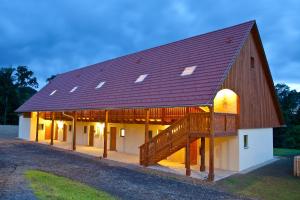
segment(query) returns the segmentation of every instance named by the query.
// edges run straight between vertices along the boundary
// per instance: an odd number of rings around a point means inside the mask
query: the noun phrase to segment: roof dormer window
[[[72,93],[77,90],[78,86],[74,86],[76,87],[72,88],[72,90],[70,90],[70,93]]]
[[[185,67],[185,68],[181,74],[181,76],[185,76],[193,74],[193,73],[195,70],[197,66],[192,66],[188,67]]]
[[[144,80],[148,75],[149,74],[144,74],[142,75],[141,75],[136,79],[135,83],[143,82]]]
[[[98,89],[102,87],[105,83],[105,81],[101,82],[94,88],[97,89]]]
[[[54,95],[55,94],[57,90],[53,90],[49,95],[50,96]]]

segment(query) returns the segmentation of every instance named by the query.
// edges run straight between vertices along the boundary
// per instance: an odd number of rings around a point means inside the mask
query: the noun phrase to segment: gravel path
[[[189,183],[143,172],[137,170],[115,165],[108,162],[79,155],[68,151],[58,150],[48,146],[44,145],[27,142],[15,139],[0,138],[0,199],[35,199],[33,194],[23,176],[24,171],[28,169],[38,169],[71,178],[103,190],[116,196],[122,199],[206,199],[240,199],[240,198],[215,190],[212,186]]]

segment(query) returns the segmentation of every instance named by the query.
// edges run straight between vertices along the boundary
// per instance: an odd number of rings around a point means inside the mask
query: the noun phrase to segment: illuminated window
[[[78,86],[74,86],[76,87],[72,88],[72,90],[70,90],[70,93],[75,92],[73,91],[77,90]]]
[[[248,135],[244,135],[243,137],[244,141],[244,149],[245,149],[249,148],[248,143]]]
[[[197,66],[193,66],[189,67],[186,67],[182,73],[181,72],[181,76],[185,76],[193,74],[193,73],[195,70]]]
[[[54,95],[55,94],[57,90],[53,90],[50,94],[50,96]]]
[[[102,82],[101,82],[94,88],[97,89],[98,89],[102,87],[105,83],[104,81]]]
[[[136,79],[135,83],[143,82],[144,80],[148,75],[149,74],[144,74],[142,75],[141,75]]]
[[[125,137],[125,130],[126,129],[122,128],[120,130],[120,137]]]

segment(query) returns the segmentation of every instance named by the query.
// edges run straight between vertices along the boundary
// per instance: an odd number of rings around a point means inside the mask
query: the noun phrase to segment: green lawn
[[[287,156],[296,155],[300,155],[300,150],[296,149],[292,149],[278,148],[274,148],[274,155],[277,156]]]
[[[31,188],[38,199],[43,200],[76,200],[97,200],[111,200],[116,198],[103,191],[97,190],[91,187],[86,185],[79,182],[74,181],[67,178],[36,170],[28,170],[25,174],[26,179],[29,180]]]
[[[239,176],[231,177],[221,181],[220,183],[217,183],[221,189],[239,195],[260,199],[269,200],[300,200],[300,179],[294,178],[281,178],[269,176],[260,177],[256,176],[246,175],[244,176]]]
[[[248,197],[267,200],[300,200],[300,178],[294,177],[293,174],[293,170],[292,157],[284,157],[277,161],[262,168],[258,169],[246,174],[237,174],[222,180],[218,181],[216,184],[217,187],[227,192]],[[300,155],[300,151],[291,149],[274,149],[274,155],[281,156],[288,156],[298,154]]]

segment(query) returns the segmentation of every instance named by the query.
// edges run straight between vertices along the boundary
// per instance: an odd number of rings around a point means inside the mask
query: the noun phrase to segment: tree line
[[[38,84],[37,79],[34,75],[34,73],[25,66],[19,66],[16,68],[10,67],[6,67],[0,68],[0,124],[7,124],[18,125],[18,114],[14,112],[15,110],[33,95],[37,92]],[[291,90],[288,85],[284,84],[276,84],[275,87],[283,115],[287,127],[275,128],[274,133],[274,147],[296,148],[300,149],[300,93],[295,90]],[[54,78],[56,78],[54,74],[47,79],[48,82]]]

